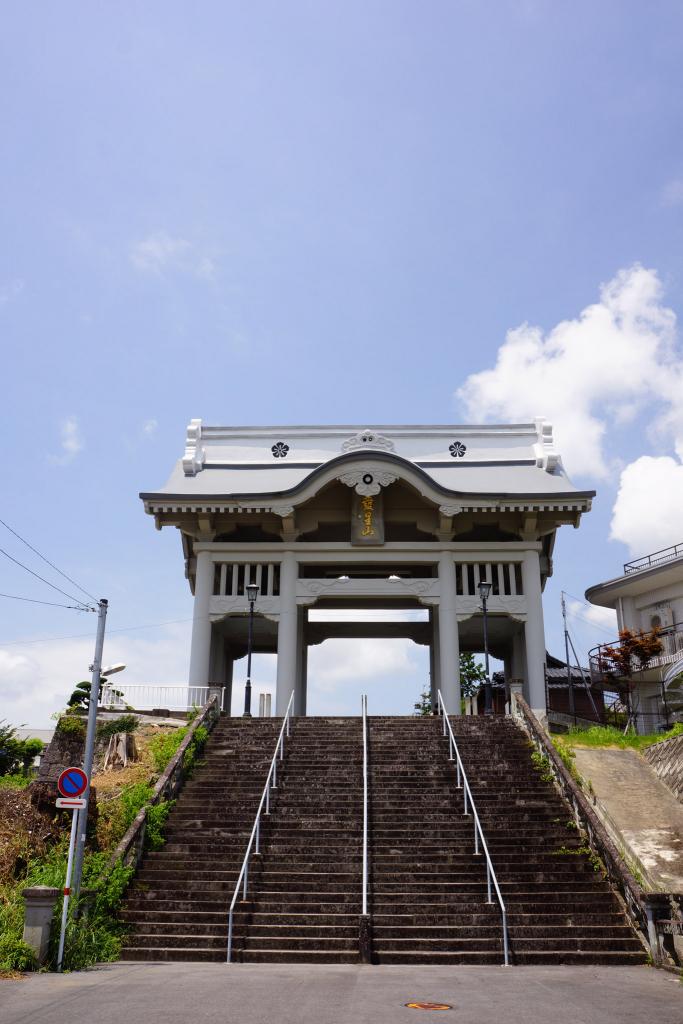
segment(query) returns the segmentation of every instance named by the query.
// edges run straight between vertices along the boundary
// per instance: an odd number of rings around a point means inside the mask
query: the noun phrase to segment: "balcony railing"
[[[642,672],[670,664],[683,655],[683,623],[661,629],[658,636],[662,646],[660,652],[645,660],[633,655],[626,665],[623,658],[615,657],[615,653],[623,646],[623,640],[617,640],[610,644],[603,644],[589,651],[589,667],[592,681],[603,684],[611,679],[616,680],[637,676]]]
[[[679,557],[683,556],[683,544],[677,544],[624,564],[624,573],[628,574],[667,562]]]

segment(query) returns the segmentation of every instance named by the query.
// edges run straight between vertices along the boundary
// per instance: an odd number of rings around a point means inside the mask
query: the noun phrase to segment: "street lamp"
[[[483,609],[484,641],[485,665],[485,673],[486,677],[484,686],[485,698],[484,714],[489,715],[493,713],[492,688],[489,669],[488,632],[487,609],[487,601],[489,597],[492,585],[489,581],[480,581],[478,587]]]
[[[250,582],[246,587],[246,594],[250,605],[249,614],[248,639],[247,662],[247,676],[245,688],[245,694],[244,717],[251,717],[251,666],[253,635],[254,606],[258,596],[259,590],[259,585]]]

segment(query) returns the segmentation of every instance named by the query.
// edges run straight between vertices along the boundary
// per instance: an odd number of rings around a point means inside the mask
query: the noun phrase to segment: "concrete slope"
[[[590,780],[595,796],[595,808],[610,829],[616,842],[624,847],[627,855],[639,864],[648,884],[657,890],[683,892],[683,807],[637,751],[626,749],[575,747],[577,769],[586,782]]]

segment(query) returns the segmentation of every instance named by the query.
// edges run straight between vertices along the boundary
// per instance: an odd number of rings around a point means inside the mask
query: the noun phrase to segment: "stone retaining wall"
[[[679,801],[683,803],[683,734],[653,745],[645,749],[644,754],[645,758],[660,778],[674,794]]]

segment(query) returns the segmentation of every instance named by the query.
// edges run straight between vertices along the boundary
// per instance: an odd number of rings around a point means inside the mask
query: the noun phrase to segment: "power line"
[[[64,636],[33,639],[8,641],[4,642],[0,641],[0,647],[17,646],[23,646],[91,637],[91,633],[84,633],[84,634],[62,635]],[[108,635],[115,633],[126,633],[139,630],[163,628],[167,625],[185,623],[193,621],[193,617],[176,620],[169,620],[161,623],[124,627],[108,630]],[[59,605],[59,607],[71,607],[69,606],[63,606]],[[210,616],[202,617],[208,619]]]
[[[581,619],[586,623],[596,629],[608,635],[612,636],[615,630],[609,629],[605,626],[597,623],[593,620],[582,614],[575,609],[570,609],[569,614],[577,618]],[[587,602],[565,591],[560,592],[574,601],[589,608],[595,607]]]
[[[70,600],[75,601],[82,608],[87,608],[87,610],[93,610],[81,600],[66,592],[32,570],[8,553],[4,549],[0,548],[0,553],[4,555],[11,561],[19,566],[33,576]]]
[[[612,636],[614,635],[615,630],[610,630],[605,627],[598,624],[576,611],[571,609],[567,611],[570,617],[579,619],[593,628],[607,635]]]
[[[61,570],[35,548],[16,531],[0,518],[0,524],[1,524],[47,564],[59,574],[65,578],[87,596],[98,604],[98,599],[96,598],[65,573]]]
[[[81,604],[74,606],[54,602],[50,602],[14,595],[0,593],[0,597],[10,599],[26,602],[63,608],[82,611],[86,610],[90,610]]]

